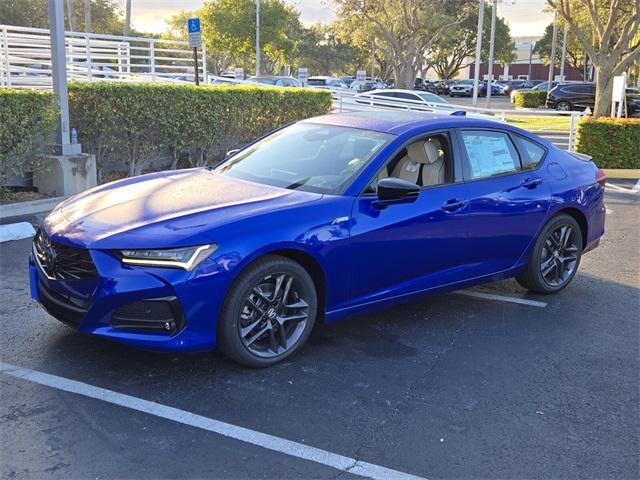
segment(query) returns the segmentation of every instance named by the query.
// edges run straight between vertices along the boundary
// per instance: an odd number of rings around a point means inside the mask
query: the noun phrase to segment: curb
[[[54,207],[68,197],[63,196],[59,197],[22,202],[0,205],[0,219],[2,218],[21,217],[19,216],[29,215],[51,211]]]
[[[20,222],[7,225],[0,225],[0,243],[14,240],[18,240],[32,237],[36,234],[34,227],[30,223],[26,222]]]

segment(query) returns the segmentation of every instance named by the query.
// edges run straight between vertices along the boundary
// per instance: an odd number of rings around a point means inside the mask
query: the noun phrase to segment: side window
[[[541,146],[521,136],[515,136],[519,149],[523,155],[521,161],[523,170],[527,170],[536,169],[545,154],[545,149]]]
[[[415,95],[411,94],[402,92],[396,92],[396,97],[398,98],[410,100],[414,101],[418,101],[419,99],[420,98]]]
[[[520,162],[518,154],[512,142],[506,133],[491,131],[462,131],[461,134],[463,145],[466,151],[471,179],[478,179],[485,178],[506,173],[515,172],[520,170]]]

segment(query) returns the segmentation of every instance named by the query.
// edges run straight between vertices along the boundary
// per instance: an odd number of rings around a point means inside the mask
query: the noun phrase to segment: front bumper
[[[98,272],[97,278],[77,280],[60,280],[49,278],[34,258],[33,252],[29,260],[29,271],[31,295],[50,315],[82,332],[91,334],[140,348],[155,350],[183,352],[209,350],[215,347],[217,319],[226,291],[230,282],[228,272],[211,259],[207,259],[194,270],[190,272],[179,269],[125,266],[110,252],[91,250],[90,253]]]

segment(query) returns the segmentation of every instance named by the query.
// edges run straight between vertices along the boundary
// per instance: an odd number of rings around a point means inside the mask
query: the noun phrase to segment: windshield
[[[245,149],[214,170],[218,174],[274,186],[320,193],[334,194],[339,192],[389,140],[392,136],[387,134],[354,128],[308,123],[297,123],[274,133]]]

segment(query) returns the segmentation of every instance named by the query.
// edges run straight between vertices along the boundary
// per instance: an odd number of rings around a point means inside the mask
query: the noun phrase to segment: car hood
[[[295,191],[264,185],[223,176],[206,169],[191,169],[151,174],[119,181],[92,189],[70,198],[61,204],[44,220],[42,228],[54,238],[86,248],[147,248],[151,245],[157,248],[190,245],[206,242],[212,229],[273,209],[287,208],[321,198],[320,194]]]

